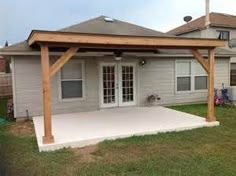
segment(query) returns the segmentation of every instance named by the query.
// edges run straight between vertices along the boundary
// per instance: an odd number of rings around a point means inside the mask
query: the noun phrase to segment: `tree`
[[[5,47],[9,47],[7,46],[9,45],[7,40],[6,39],[5,46]]]

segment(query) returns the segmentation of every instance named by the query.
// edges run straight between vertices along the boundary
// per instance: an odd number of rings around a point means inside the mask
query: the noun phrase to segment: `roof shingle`
[[[210,13],[210,26],[227,27],[236,28],[236,16],[227,14],[217,13],[214,12]],[[201,17],[196,19],[190,22],[178,27],[167,32],[167,34],[174,35],[178,35],[196,30],[200,30],[204,28],[205,28],[205,16],[203,16]]]
[[[99,17],[83,22],[73,25],[59,30],[57,31],[68,32],[83,33],[102,34],[121,35],[142,36],[169,36],[171,35],[167,34],[157,31],[140,26],[122,21],[114,19],[114,22],[107,22],[104,20],[105,16],[99,16]],[[1,51],[11,52],[9,51],[17,52],[27,52],[34,51],[28,45],[26,41],[24,41],[1,49],[0,50]]]

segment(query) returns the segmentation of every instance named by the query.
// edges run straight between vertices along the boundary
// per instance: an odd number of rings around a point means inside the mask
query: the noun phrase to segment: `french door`
[[[133,63],[101,63],[100,66],[100,94],[101,92],[100,101],[100,106],[104,108],[109,107],[128,106],[135,105],[136,103],[136,98],[135,91],[136,93],[135,82],[135,64]]]

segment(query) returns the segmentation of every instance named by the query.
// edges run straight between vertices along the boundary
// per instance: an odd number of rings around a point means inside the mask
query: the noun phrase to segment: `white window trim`
[[[78,101],[82,101],[86,100],[86,94],[85,90],[86,92],[85,86],[86,82],[85,77],[85,62],[81,60],[79,60],[73,59],[73,61],[81,64],[82,66],[82,79],[66,79],[66,81],[73,81],[82,80],[82,97],[72,98],[62,98],[62,92],[61,83],[63,80],[61,77],[61,68],[58,72],[58,90],[59,102],[69,102]],[[69,62],[72,60],[67,61]]]
[[[234,61],[230,61],[229,64],[229,83],[230,87],[236,87],[236,86],[231,86],[231,64],[236,64],[236,60]]]
[[[208,91],[208,89],[196,90],[195,89],[195,76],[207,76],[208,79],[208,74],[206,73],[207,74],[203,74],[193,75],[192,72],[192,65],[194,62],[198,62],[197,60],[193,59],[176,59],[175,62],[175,94],[182,94],[199,93],[204,93]],[[177,91],[177,77],[190,77],[190,90],[186,91]],[[190,62],[190,75],[185,75],[177,76],[177,63],[179,62]]]
[[[231,34],[229,30],[217,30],[218,34],[218,36],[217,36],[218,38],[221,33],[222,31],[222,33],[227,32],[228,34],[228,39],[227,40],[225,39],[221,39],[220,37],[220,40],[230,41],[231,37]]]

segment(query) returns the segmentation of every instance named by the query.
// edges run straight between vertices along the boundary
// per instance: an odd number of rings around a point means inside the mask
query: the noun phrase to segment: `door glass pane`
[[[103,66],[102,70],[103,72],[102,71],[103,77],[103,103],[106,104],[115,103],[115,66]]]
[[[190,77],[178,77],[177,80],[177,91],[190,91],[191,87],[191,84]]]
[[[122,66],[122,101],[125,102],[130,102],[134,101],[134,97],[133,92],[134,94],[133,88],[134,90],[133,83],[133,66]]]

